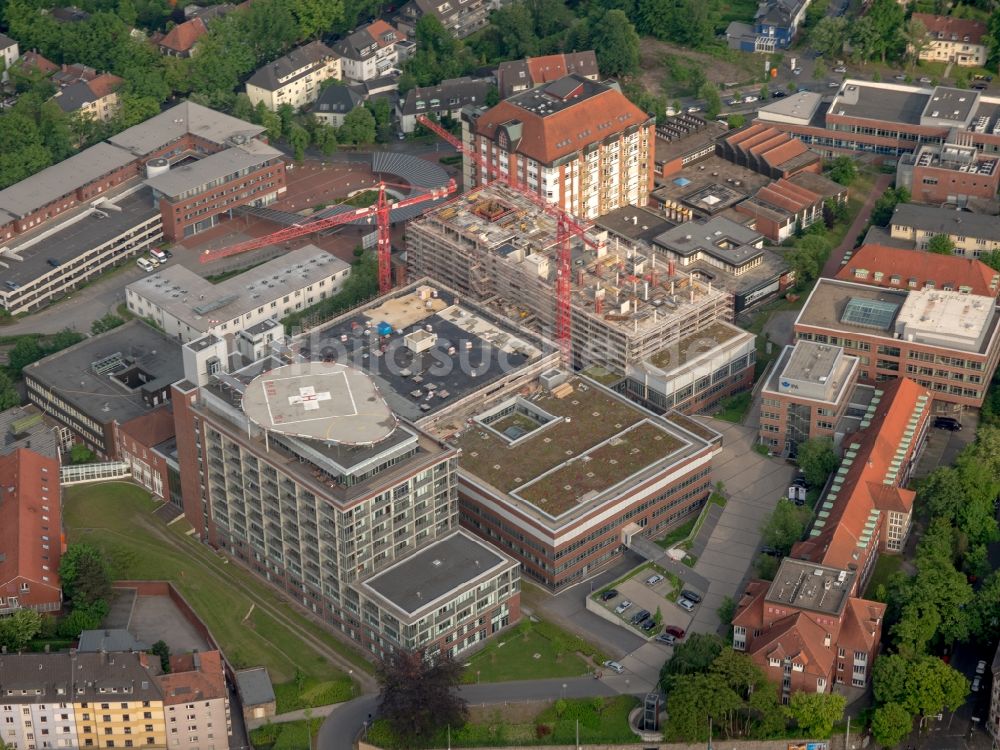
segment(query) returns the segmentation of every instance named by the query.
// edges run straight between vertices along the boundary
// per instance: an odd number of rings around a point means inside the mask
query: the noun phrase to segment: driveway
[[[760,527],[766,516],[772,511],[787,488],[794,474],[794,467],[781,460],[762,456],[753,449],[757,431],[753,428],[709,418],[698,417],[713,429],[723,434],[723,450],[714,460],[713,478],[725,485],[724,493],[728,500],[702,554],[693,569],[710,582],[703,601],[696,610],[689,630],[696,632],[711,633],[717,631],[721,624],[716,611],[726,596],[737,598],[749,576],[751,563],[760,545],[761,537]]]

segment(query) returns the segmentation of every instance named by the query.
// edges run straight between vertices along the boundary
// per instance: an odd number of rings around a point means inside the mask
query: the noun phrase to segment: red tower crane
[[[572,329],[571,314],[571,237],[578,236],[590,247],[599,247],[597,243],[586,236],[587,228],[583,226],[570,214],[558,206],[550,203],[539,195],[517,183],[514,170],[510,169],[507,179],[509,187],[524,196],[557,221],[557,243],[558,247],[556,287],[556,339],[561,351],[564,365],[571,366]],[[417,121],[435,133],[496,180],[504,177],[498,166],[468,147],[439,124],[421,114],[416,117]]]
[[[264,236],[219,249],[204,251],[199,258],[202,264],[233,255],[286,241],[319,231],[363,219],[375,217],[378,231],[377,248],[379,292],[384,294],[391,290],[391,256],[390,211],[449,196],[457,191],[456,183],[452,178],[447,185],[392,202],[387,201],[385,188],[388,183],[382,182],[378,183],[378,197],[376,203],[371,206],[295,225]]]

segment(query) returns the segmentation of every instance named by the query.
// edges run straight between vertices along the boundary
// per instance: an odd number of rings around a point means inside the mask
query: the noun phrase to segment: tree
[[[839,463],[832,441],[828,438],[813,438],[798,445],[797,462],[809,486],[819,488],[825,484],[829,476],[837,467]]]
[[[95,456],[94,452],[89,449],[84,443],[75,443],[70,450],[70,462],[73,464],[83,464],[91,462],[94,460]]]
[[[660,678],[661,688],[665,694],[669,694],[674,685],[678,682],[677,677],[705,672],[722,651],[724,644],[720,637],[714,634],[693,633],[682,643],[675,645],[673,654],[669,660],[665,662],[661,669]]]
[[[91,326],[91,332],[96,335],[113,329],[124,324],[124,320],[120,317],[111,313],[109,313],[94,321]]]
[[[927,27],[923,22],[916,18],[911,18],[906,24],[903,36],[905,40],[910,67],[915,66],[921,55],[928,47],[930,43]]]
[[[621,10],[609,10],[603,15],[598,23],[593,26],[590,36],[590,40],[596,55],[601,73],[617,77],[635,75],[639,69],[639,37],[633,25]]]
[[[19,394],[6,371],[0,369],[0,411],[12,408],[21,404],[21,399]]]
[[[872,52],[880,56],[882,64],[886,63],[887,57],[891,54],[895,55],[905,48],[903,34],[905,10],[896,0],[874,0],[865,16],[872,24],[874,43]]]
[[[108,603],[102,599],[88,605],[82,606],[74,606],[71,612],[59,622],[57,630],[59,636],[63,638],[77,639],[82,631],[97,629],[110,609]]]
[[[42,625],[42,617],[37,611],[27,608],[21,608],[8,617],[0,618],[0,645],[5,646],[9,652],[18,652],[24,649],[33,638],[40,632]]]
[[[312,134],[312,144],[325,155],[330,155],[336,150],[337,144],[337,138],[336,129],[327,124],[323,123],[315,127]]]
[[[828,173],[830,179],[842,185],[848,186],[857,178],[857,170],[855,162],[851,157],[843,156],[838,156],[832,160]]]
[[[871,222],[878,226],[887,226],[891,219],[894,211],[897,204],[909,202],[910,196],[909,192],[904,188],[889,188],[880,196],[876,202],[871,215]]]
[[[948,235],[943,234],[939,234],[932,237],[928,243],[927,250],[932,253],[945,255],[949,255],[953,254],[954,244]]]
[[[667,698],[668,721],[665,728],[667,736],[672,740],[695,741],[703,741],[707,739],[709,730],[707,719],[711,719],[717,728],[728,726],[727,718],[742,706],[742,701],[739,695],[727,685],[721,675],[715,673],[707,674],[700,673],[690,675],[681,680],[677,680]]]
[[[46,354],[39,343],[37,336],[21,337],[14,346],[8,353],[8,367],[11,372],[19,374],[24,367],[42,358]]]
[[[159,640],[151,646],[150,651],[153,654],[159,657],[161,666],[163,673],[168,673],[171,671],[170,666],[170,649],[167,643],[163,640]]]
[[[374,117],[366,107],[357,107],[346,115],[338,134],[338,142],[365,145],[374,143],[376,135],[376,125]]]
[[[802,734],[808,737],[828,737],[832,732],[834,724],[842,719],[847,700],[843,695],[837,694],[811,693],[800,691],[792,694],[788,706],[788,713],[796,722]]]
[[[984,642],[995,642],[1000,636],[1000,570],[995,570],[985,578],[982,585],[976,594],[969,613],[970,621],[970,633],[975,637]]]
[[[70,544],[60,561],[59,573],[62,584],[64,597],[72,603],[73,608],[85,607],[100,601],[107,601],[111,593],[111,585],[110,576],[102,554],[97,548],[84,543]]]
[[[846,222],[849,217],[848,207],[846,201],[842,201],[831,198],[827,198],[823,204],[823,213],[824,225],[829,229],[839,222]]]
[[[807,509],[798,507],[786,498],[781,498],[761,527],[763,543],[777,550],[783,555],[787,555],[793,545],[803,536],[809,516]]]
[[[449,656],[438,656],[429,660],[422,648],[412,652],[397,650],[383,657],[376,666],[376,675],[381,689],[379,710],[400,738],[427,741],[440,728],[446,726],[462,726],[467,712],[466,701],[459,696],[457,689],[461,681],[462,667]]]
[[[925,655],[911,660],[898,653],[876,659],[873,669],[873,682],[875,697],[880,704],[898,703],[911,715],[930,716],[946,709],[953,711],[963,703],[969,691],[969,683],[963,675],[937,657]]]
[[[901,743],[909,734],[912,728],[913,716],[900,703],[890,702],[876,708],[871,721],[871,729],[874,740],[883,747],[892,748]]]
[[[699,97],[703,99],[705,103],[705,111],[707,119],[714,119],[718,117],[722,107],[722,102],[720,94],[716,86],[709,82],[705,82],[699,91]]]
[[[304,159],[305,151],[309,144],[310,140],[309,134],[305,128],[297,123],[293,122],[287,132],[287,141],[293,150],[295,160],[300,162]]]
[[[299,25],[299,37],[304,38],[317,38],[323,34],[329,32],[335,24],[342,22],[344,17],[344,5],[343,0],[292,0],[292,11]]]
[[[859,60],[866,61],[872,58],[878,47],[878,32],[872,20],[866,15],[855,20],[850,26],[849,39],[853,56]]]
[[[813,279],[818,278],[831,248],[831,243],[827,238],[816,234],[810,234],[796,241],[796,246],[787,253],[786,258],[796,273],[796,280],[801,285],[806,284]]]

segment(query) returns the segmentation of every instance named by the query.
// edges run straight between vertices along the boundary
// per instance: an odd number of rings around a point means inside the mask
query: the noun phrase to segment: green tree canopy
[[[795,543],[800,540],[803,535],[810,516],[807,508],[795,506],[788,498],[780,498],[774,509],[766,518],[761,528],[763,544],[772,547],[777,550],[783,555],[787,555]]]
[[[42,616],[33,609],[23,608],[17,610],[11,615],[0,619],[0,645],[5,646],[9,652],[18,652],[26,648],[29,642],[40,632],[42,625]]]
[[[857,175],[857,170],[855,162],[851,157],[843,156],[838,156],[833,159],[831,163],[828,176],[832,180],[843,185],[849,185],[853,182]],[[842,20],[838,16],[838,20]]]
[[[913,717],[900,703],[890,702],[876,708],[872,716],[871,725],[872,736],[877,743],[887,748],[894,748],[906,738],[912,729]]]
[[[374,117],[366,107],[357,107],[346,115],[337,135],[337,139],[341,143],[364,145],[374,143],[376,136],[376,125]]]
[[[963,703],[969,691],[969,681],[960,673],[937,657],[925,655],[910,659],[898,654],[883,656],[876,660],[873,669],[873,683],[876,700],[882,705],[896,703],[912,715],[928,716],[947,710],[954,711]]]
[[[954,248],[954,244],[948,235],[943,234],[939,234],[934,236],[929,240],[927,250],[932,253],[947,255],[952,255]]]
[[[669,694],[674,685],[679,681],[675,677],[683,676],[707,671],[709,667],[722,651],[725,645],[717,635],[713,634],[692,633],[682,642],[675,645],[673,653],[670,659],[666,661],[661,669],[660,678],[661,686],[665,694]]]
[[[829,476],[840,464],[832,442],[829,438],[814,438],[805,441],[797,446],[797,462],[806,479],[807,484],[812,487],[821,488],[826,482]]]
[[[65,554],[61,557],[59,571],[65,598],[71,602],[74,608],[88,606],[100,601],[107,601],[111,593],[111,584],[110,575],[101,552],[93,546],[82,543],[70,544]]]
[[[620,10],[608,10],[592,28],[590,35],[590,40],[596,55],[601,72],[606,75],[617,76],[633,76],[639,71],[639,37],[625,13]]]
[[[802,734],[810,738],[815,737],[822,738],[829,737],[832,732],[834,724],[842,719],[846,705],[846,698],[839,694],[813,693],[801,691],[792,693],[788,706],[788,713],[796,722]]]

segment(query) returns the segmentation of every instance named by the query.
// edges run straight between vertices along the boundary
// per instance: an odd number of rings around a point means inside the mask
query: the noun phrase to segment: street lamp
[[[562,698],[565,699],[565,693],[567,686],[566,682],[565,684],[564,682],[562,685]]]
[[[352,700],[355,696],[355,687],[353,677],[353,669],[349,669],[348,673],[350,682],[352,698]]]

